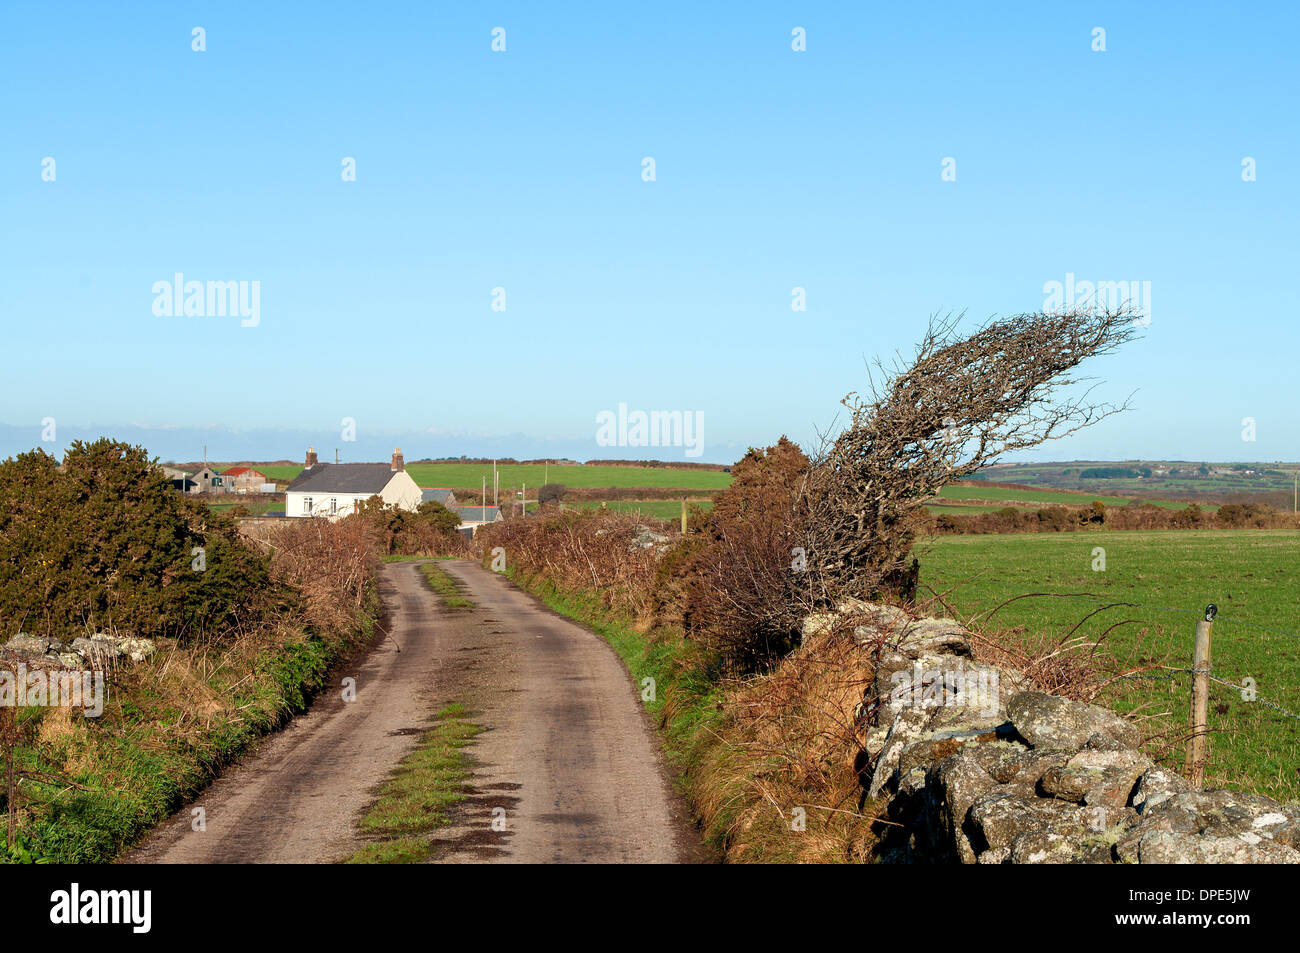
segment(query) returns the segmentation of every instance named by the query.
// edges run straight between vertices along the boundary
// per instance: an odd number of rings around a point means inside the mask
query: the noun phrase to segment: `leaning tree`
[[[815,458],[802,495],[807,514],[803,522],[808,560],[806,598],[821,606],[847,597],[872,598],[887,590],[905,593],[916,584],[912,552],[923,507],[947,484],[979,470],[1003,455],[1076,432],[1128,407],[1092,401],[1094,383],[1073,373],[1084,360],[1112,352],[1137,335],[1138,315],[1131,307],[1115,308],[1088,307],[1065,312],[1025,314],[989,321],[966,335],[957,331],[962,316],[932,319],[911,363],[878,364],[881,376],[866,395],[851,394],[843,400],[850,413],[849,426]]]

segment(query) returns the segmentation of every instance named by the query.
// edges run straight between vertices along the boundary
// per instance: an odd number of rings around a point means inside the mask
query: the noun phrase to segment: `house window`
[[[312,512],[312,497],[308,496],[305,496],[303,502],[303,513],[310,515]]]
[[[330,514],[334,516],[337,512],[337,498],[331,498],[330,503]]]

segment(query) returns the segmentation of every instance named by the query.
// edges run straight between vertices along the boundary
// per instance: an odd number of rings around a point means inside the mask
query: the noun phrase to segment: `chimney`
[[[394,450],[390,469],[393,471],[404,471],[404,458],[400,448],[400,447]]]
[[[313,446],[307,450],[305,461],[305,469],[310,469],[316,465],[318,461],[316,452]]]

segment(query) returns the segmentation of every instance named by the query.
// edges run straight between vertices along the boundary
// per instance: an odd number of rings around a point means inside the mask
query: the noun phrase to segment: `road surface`
[[[435,832],[434,862],[678,862],[704,859],[683,805],[672,791],[657,743],[637,692],[618,656],[600,637],[554,613],[501,577],[469,562],[441,562],[477,607],[447,610],[425,584],[416,563],[389,563],[382,568],[381,591],[389,610],[389,638],[337,675],[356,678],[356,700],[344,703],[339,684],[320,696],[312,708],[228,771],[194,801],[158,827],[123,861],[141,863],[326,863],[346,857],[366,842],[356,823],[378,788],[443,706],[459,702],[483,731],[465,751],[474,765],[466,800],[452,809],[452,825]],[[205,830],[194,830],[195,809],[201,808]]]

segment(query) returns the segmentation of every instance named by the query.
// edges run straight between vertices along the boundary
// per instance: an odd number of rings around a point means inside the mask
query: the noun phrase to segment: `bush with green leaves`
[[[277,589],[269,583],[267,557],[240,538],[234,521],[175,491],[144,448],[104,438],[91,443],[76,441],[68,448],[61,467],[52,456],[39,449],[0,462],[0,632],[11,635],[20,631],[66,639],[109,627],[147,637],[163,635],[182,638],[234,629],[259,619],[280,603]]]

